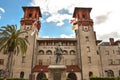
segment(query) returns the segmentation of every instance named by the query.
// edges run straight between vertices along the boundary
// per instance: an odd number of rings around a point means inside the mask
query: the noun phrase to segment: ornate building
[[[73,24],[74,28],[76,25],[77,27],[75,30],[76,38],[38,38],[38,31],[39,33],[41,26],[42,28],[39,18],[43,16],[42,15],[39,7],[22,7],[24,12],[24,15],[20,22],[21,26],[21,30],[27,30],[29,34],[25,34],[21,35],[29,40],[30,44],[28,47],[27,53],[25,55],[17,54],[19,55],[14,55],[13,62],[12,74],[12,77],[23,78],[28,79],[39,80],[44,77],[44,78],[48,78],[49,74],[49,68],[48,70],[49,65],[55,65],[55,61],[56,55],[55,48],[59,43],[62,49],[62,57],[61,61],[59,65],[65,65],[66,67],[66,78],[70,78],[73,80],[89,80],[89,77],[93,75],[94,76],[120,76],[120,41],[116,41],[115,42],[113,38],[110,38],[110,42],[102,42],[102,40],[97,40],[96,38],[96,34],[93,27],[93,21],[90,17],[90,13],[92,9],[93,8],[86,8],[76,7],[73,14],[73,18],[77,18],[77,22]],[[7,61],[7,55],[1,54],[0,55],[0,76],[3,77],[5,76],[5,69]]]

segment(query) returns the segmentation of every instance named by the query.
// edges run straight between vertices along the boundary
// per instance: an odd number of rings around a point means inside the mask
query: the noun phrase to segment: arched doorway
[[[20,78],[24,78],[24,72],[22,70],[20,73]]]
[[[93,72],[90,71],[89,73],[89,77],[93,76]]]
[[[44,72],[40,72],[37,76],[36,80],[41,80],[42,78],[46,78],[46,76]]]
[[[71,72],[69,73],[67,78],[70,78],[70,80],[77,80],[77,77],[75,73],[73,72]]]

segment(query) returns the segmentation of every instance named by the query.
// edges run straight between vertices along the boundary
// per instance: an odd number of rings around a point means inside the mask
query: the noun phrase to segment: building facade
[[[116,76],[114,77],[120,76],[120,40],[116,41],[112,38],[111,37],[109,42],[102,42],[102,40],[97,40],[96,37],[96,33],[93,26],[94,23],[90,16],[90,11],[91,13],[92,8],[86,8],[76,7],[73,13],[73,18],[77,18],[77,21],[73,23],[73,27],[75,27],[75,30],[76,38],[38,38],[38,31],[39,33],[41,27],[43,27],[40,22],[39,20],[42,15],[39,7],[22,7],[24,12],[23,19],[22,17],[20,22],[21,26],[21,30],[27,30],[29,34],[25,34],[21,35],[23,37],[28,39],[30,43],[30,45],[28,45],[28,49],[26,54],[22,55],[23,54],[14,55],[13,60],[12,68],[12,72],[10,74],[15,78],[23,78],[28,79],[39,80],[42,78],[48,78],[49,74],[49,70],[48,69],[49,65],[55,65],[56,54],[55,49],[58,44],[62,49],[62,58],[59,65],[65,65],[66,67],[66,78],[70,78],[73,80],[89,80],[90,75],[91,76]],[[7,58],[8,56],[4,54],[0,54],[0,77],[5,77],[9,71],[5,71],[7,62]]]

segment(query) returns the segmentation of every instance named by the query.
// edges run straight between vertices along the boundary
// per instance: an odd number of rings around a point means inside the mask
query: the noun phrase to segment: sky
[[[74,38],[75,36],[74,32],[72,29],[72,24],[70,24],[70,19],[71,21],[72,17],[75,7],[88,7],[92,8],[91,14],[91,19],[93,19],[94,23],[94,31],[96,31],[97,40],[98,39],[105,41],[108,41],[110,37],[111,38],[115,38],[115,40],[116,40],[120,39],[120,7],[119,0],[11,0],[11,3],[10,0],[0,0],[0,26],[5,26],[8,24],[16,24],[18,27],[19,30],[20,26],[20,21],[23,16],[24,12],[23,14],[22,6],[39,6],[41,10],[42,16],[40,20],[41,20],[41,28],[39,33],[39,37],[42,38]]]

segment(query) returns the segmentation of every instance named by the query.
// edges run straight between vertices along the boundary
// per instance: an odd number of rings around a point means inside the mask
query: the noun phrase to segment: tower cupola
[[[41,12],[39,7],[22,7],[23,11],[24,11],[24,15],[20,22],[22,27],[25,27],[22,29],[28,29],[28,30],[33,28],[32,24],[33,26],[34,24],[37,28],[39,32],[40,26],[41,28],[39,18],[42,17]],[[23,25],[25,25],[30,26],[31,24],[31,27],[27,27]]]
[[[79,25],[86,26],[93,26],[93,22],[91,18],[90,17],[90,13],[92,8],[86,8],[76,7],[73,14],[73,18],[74,18],[78,19],[78,25],[81,26]]]

